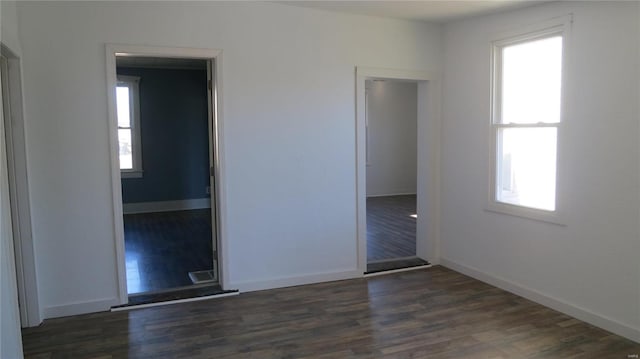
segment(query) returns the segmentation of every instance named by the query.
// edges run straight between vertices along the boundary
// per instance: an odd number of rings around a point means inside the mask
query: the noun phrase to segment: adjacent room
[[[640,122],[640,3],[623,1],[551,1],[281,2],[5,1],[0,2],[0,79],[2,84],[0,140],[0,357],[9,359],[55,357],[130,358],[168,357],[209,358],[453,358],[627,358],[640,356]],[[369,267],[394,262],[391,273]]]
[[[416,238],[417,206],[417,175],[418,153],[417,149],[418,137],[417,133],[418,121],[418,86],[416,82],[376,79],[366,81],[366,114],[366,197],[367,241],[367,273],[419,266],[429,264],[424,260],[417,257]]]
[[[195,286],[219,288],[216,270],[214,211],[212,211],[212,182],[210,157],[209,114],[213,112],[209,109],[208,82],[208,60],[153,57],[142,57],[121,55],[116,57],[116,73],[117,77],[116,106],[118,125],[118,153],[121,182],[127,289],[131,301],[138,302],[143,294],[146,300],[152,295],[191,289]]]

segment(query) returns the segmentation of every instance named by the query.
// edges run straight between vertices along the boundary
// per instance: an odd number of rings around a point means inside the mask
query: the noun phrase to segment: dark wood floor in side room
[[[416,213],[416,195],[399,195],[395,196],[373,197],[367,198],[367,262],[414,256],[416,255],[416,219],[410,216]]]
[[[125,252],[128,294],[153,291],[157,291],[192,285],[188,273],[194,271],[211,270],[213,265],[212,243],[211,210],[206,209],[124,215]]]
[[[640,345],[514,295],[442,267],[437,267],[364,279],[357,279],[247,293],[238,296],[116,313],[109,312],[47,320],[39,327],[22,330],[25,358],[431,358],[623,358],[640,353]]]

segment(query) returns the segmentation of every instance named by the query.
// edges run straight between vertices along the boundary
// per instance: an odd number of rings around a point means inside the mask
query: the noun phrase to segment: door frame
[[[356,67],[356,198],[358,270],[365,274],[367,266],[366,207],[366,164],[367,160],[366,137],[366,80],[380,79],[415,82],[418,86],[417,137],[417,201],[416,252],[417,257],[427,260],[432,264],[439,264],[440,250],[439,246],[440,186],[440,131],[441,127],[440,118],[440,81],[436,73],[419,71],[365,67]]]
[[[207,60],[213,64],[212,69],[214,74],[209,93],[210,109],[209,123],[211,131],[209,145],[213,152],[210,156],[212,167],[211,200],[212,215],[215,225],[215,230],[212,234],[217,253],[218,277],[221,288],[227,290],[228,277],[226,231],[226,209],[224,157],[222,95],[222,49],[185,48],[129,45],[119,44],[106,44],[106,64],[110,154],[110,160],[113,206],[113,225],[115,236],[115,245],[118,288],[120,304],[126,304],[128,300],[126,272],[121,180],[119,161],[117,154],[118,144],[115,88],[117,84],[116,61],[116,55],[125,54],[129,56],[198,59]]]
[[[15,261],[21,327],[31,327],[39,325],[42,321],[42,314],[40,309],[32,228],[26,146],[25,125],[23,111],[21,59],[10,49],[5,45],[0,43],[0,54],[6,61],[6,78],[2,79],[3,95],[8,97],[3,99],[8,106],[5,111],[10,116],[3,116],[5,132],[8,176],[9,177],[10,205],[12,216],[12,224]]]

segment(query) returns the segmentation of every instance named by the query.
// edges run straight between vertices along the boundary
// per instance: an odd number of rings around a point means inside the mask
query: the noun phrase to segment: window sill
[[[141,170],[130,170],[128,171],[121,171],[121,178],[142,178],[143,176],[143,171]]]
[[[563,216],[557,211],[548,211],[531,208],[504,203],[496,202],[490,202],[485,206],[485,211],[508,215],[557,225],[562,226],[566,226]]]

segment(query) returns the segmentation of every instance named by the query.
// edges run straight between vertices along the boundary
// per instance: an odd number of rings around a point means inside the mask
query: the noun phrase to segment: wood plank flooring
[[[416,214],[416,195],[399,195],[397,196],[371,197],[367,198],[367,258],[368,262],[381,260],[414,256],[416,255],[416,219],[411,217],[412,214]]]
[[[23,330],[25,358],[343,358],[625,358],[640,353],[640,345],[519,297],[442,267],[437,267],[364,279],[358,279],[246,293],[233,297],[114,313],[101,313],[48,320],[39,327]]]
[[[199,209],[180,211],[124,215],[125,253],[128,294],[163,290],[193,285],[187,273],[194,271],[209,270],[213,267],[211,209]]]

